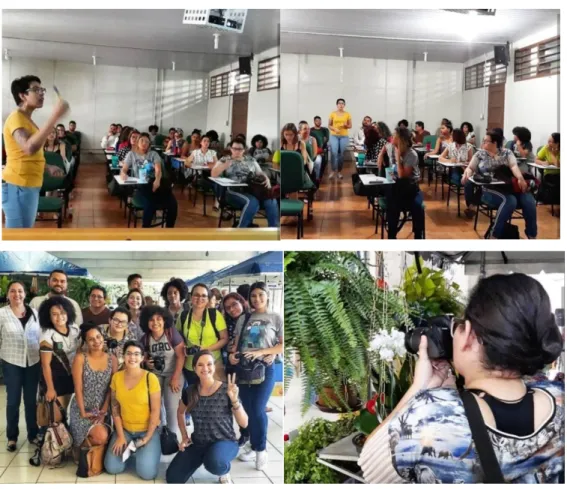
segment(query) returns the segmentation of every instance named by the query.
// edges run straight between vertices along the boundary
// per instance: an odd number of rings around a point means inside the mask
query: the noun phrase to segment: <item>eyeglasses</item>
[[[462,318],[457,318],[453,317],[451,322],[450,329],[451,337],[454,337],[455,333],[457,327],[465,325],[466,320]]]
[[[129,321],[121,321],[117,319],[113,318],[111,321],[116,325],[127,326],[128,322]]]
[[[193,298],[195,298],[208,299],[209,296],[207,294],[203,294],[199,295],[197,294],[192,295]]]
[[[229,304],[225,304],[225,310],[230,310],[237,306],[238,305],[240,305],[240,303],[236,301]]]
[[[231,149],[235,151],[241,152],[239,151],[244,151],[244,148],[242,147],[232,147]]]
[[[142,357],[142,353],[140,352],[127,352],[126,351],[125,356],[130,357],[139,358],[137,357]]]
[[[39,94],[45,94],[47,90],[46,88],[40,87],[32,87],[34,88],[27,89],[26,92],[33,92]]]
[[[104,299],[104,296],[100,295],[91,295],[90,297],[93,299]]]

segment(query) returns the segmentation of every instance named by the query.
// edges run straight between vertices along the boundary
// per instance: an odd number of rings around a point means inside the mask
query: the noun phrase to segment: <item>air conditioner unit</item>
[[[247,9],[189,9],[184,11],[183,24],[197,25],[235,32],[242,33],[243,31],[247,13]]]

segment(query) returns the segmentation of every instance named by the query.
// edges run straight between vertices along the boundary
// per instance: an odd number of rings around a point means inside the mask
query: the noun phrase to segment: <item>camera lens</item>
[[[427,336],[428,342],[428,357],[432,359],[442,359],[451,360],[453,352],[452,343],[452,339],[450,331],[452,316],[448,315],[444,315],[429,319],[426,327],[417,327],[407,332],[405,338],[405,346],[407,351],[413,354],[417,354],[419,350],[419,344],[423,335]]]

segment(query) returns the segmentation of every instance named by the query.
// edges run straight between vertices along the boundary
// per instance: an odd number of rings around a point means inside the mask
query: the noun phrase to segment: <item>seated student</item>
[[[255,159],[260,165],[271,162],[272,156],[272,152],[269,147],[267,138],[260,134],[258,134],[253,137],[251,142],[251,146],[249,150],[249,155]]]
[[[165,150],[166,153],[170,153],[176,156],[182,156],[186,157],[187,155],[189,144],[184,138],[184,134],[182,128],[177,128],[174,134],[174,138],[170,140]],[[185,153],[184,155],[181,153]]]
[[[425,223],[425,215],[423,207],[423,195],[419,188],[420,175],[418,154],[411,148],[411,133],[407,128],[397,127],[394,133],[393,143],[395,154],[395,166],[398,177],[395,184],[385,186],[385,192],[387,203],[388,239],[396,239],[401,211],[411,211],[414,236],[415,239],[423,239]]]
[[[472,145],[467,144],[465,135],[463,131],[459,129],[454,129],[452,132],[452,141],[444,149],[439,158],[440,162],[468,164],[472,158]]]
[[[128,171],[130,170],[133,177],[139,178],[140,169],[144,168],[146,170],[149,182],[148,184],[139,186],[136,193],[142,198],[143,204],[143,227],[150,227],[154,217],[157,208],[166,209],[166,227],[173,228],[177,217],[178,206],[177,201],[173,193],[169,179],[165,178],[162,172],[162,162],[158,154],[154,151],[150,149],[150,141],[148,133],[143,133],[139,136],[137,144],[128,154],[124,162],[120,175],[124,182],[128,177]]]
[[[234,374],[229,375],[228,384],[215,380],[215,359],[208,350],[201,350],[193,358],[192,364],[197,378],[197,382],[184,390],[177,412],[178,421],[181,428],[182,438],[178,452],[166,471],[166,483],[184,484],[202,464],[209,473],[219,476],[219,483],[233,483],[230,476],[231,462],[238,454],[238,445],[234,429],[234,419],[241,428],[248,427],[248,417],[239,399],[239,390]],[[194,425],[194,430],[191,435],[187,434],[185,423],[186,412],[191,415]]]
[[[404,128],[402,129],[407,129],[409,126],[409,122],[405,119],[403,119],[398,122],[397,127]]]
[[[452,123],[446,119],[444,119],[446,122],[442,124],[439,137],[437,139],[434,149],[425,155],[425,159],[426,158],[432,155],[440,155],[453,141],[452,139],[453,127]]]
[[[120,139],[120,134],[121,136],[124,129],[124,127],[130,127],[128,126],[123,126],[119,123],[117,124],[116,125],[117,129],[117,133]],[[117,150],[119,141],[117,140],[115,144],[115,150]]]
[[[449,119],[445,118],[443,118],[441,122],[439,129],[438,127],[435,134],[438,139],[441,135],[441,132],[442,126],[446,124],[446,123],[450,123]]]
[[[533,151],[533,146],[531,142],[531,133],[526,127],[518,127],[514,137],[515,141],[512,149],[517,158],[522,158],[522,161],[518,161],[518,166],[522,172],[529,172],[530,169],[528,165],[530,163],[535,163],[536,157]]]
[[[471,145],[476,146],[476,138],[472,124],[469,122],[463,122],[460,127],[461,131],[463,131],[466,137],[466,142]]]
[[[44,152],[56,153],[60,154],[64,162],[67,161],[66,152],[66,145],[64,140],[60,141],[58,138],[56,129],[54,128],[49,134],[45,142],[44,147]]]
[[[136,146],[140,135],[140,132],[135,129],[129,129],[129,134],[126,140],[119,145],[118,152],[118,157],[119,161],[123,161],[131,150]]]
[[[73,120],[72,119],[69,123],[68,134],[75,135],[79,136],[79,138],[81,134],[80,132],[76,130],[76,122]]]
[[[136,460],[135,472],[140,478],[146,480],[154,480],[157,476],[160,462],[161,448],[158,427],[160,423],[161,399],[160,384],[156,375],[141,368],[141,364],[144,358],[144,347],[137,341],[130,341],[125,344],[124,349],[125,360],[124,369],[117,372],[112,376],[111,385],[111,408],[115,431],[112,435],[105,457],[104,464],[106,471],[110,474],[120,474],[126,470],[126,463],[123,459],[123,454],[130,443],[134,442],[136,449],[132,455]]]
[[[506,138],[504,136],[504,132],[502,128],[495,128],[491,130],[495,132],[498,134],[502,137],[502,147],[504,148],[507,142]],[[487,129],[487,134],[492,131]]]
[[[221,158],[211,172],[212,177],[217,177],[221,176],[229,178],[238,182],[246,182],[251,173],[263,178],[265,189],[271,189],[271,184],[269,179],[255,160],[251,157],[245,154],[245,142],[240,139],[234,139],[230,144],[231,156]],[[252,223],[255,215],[262,206],[265,210],[269,227],[278,227],[279,223],[279,207],[275,198],[268,198],[260,199],[248,192],[246,187],[242,192],[238,192],[238,187],[233,188],[228,188],[226,192],[226,198],[229,204],[242,210],[238,227],[243,228],[249,227]]]
[[[77,149],[77,143],[75,137],[68,135],[64,125],[59,123],[56,127],[57,137],[59,141],[65,143],[66,146],[71,148],[73,154]]]
[[[174,139],[175,137],[176,128],[172,127],[173,128],[170,128],[168,132],[168,136],[170,140]]]
[[[199,129],[194,129],[191,135],[190,143],[189,141],[188,146],[189,147],[183,148],[181,155],[182,157],[186,157],[194,151],[200,149],[201,145],[200,144],[202,131]]]
[[[313,168],[311,177],[315,180],[315,184],[320,181],[321,175],[322,155],[318,154],[318,146],[316,138],[310,135],[310,129],[309,125],[306,121],[302,121],[299,123],[298,134],[298,139],[306,145],[306,149],[313,164]],[[309,154],[309,146],[311,149],[311,154]]]
[[[292,123],[288,123],[282,128],[281,135],[281,150],[295,151],[302,156],[304,163],[304,167],[307,174],[311,174],[314,168],[314,164],[307,151],[305,142],[300,140],[297,127]]]
[[[119,152],[124,146],[129,145],[129,141],[130,135],[133,130],[133,128],[129,126],[124,126],[124,127],[119,134],[118,141],[117,139],[116,146],[116,153],[118,154]]]
[[[558,168],[560,167],[560,133],[552,133],[548,140],[547,145],[541,148],[537,155],[536,163],[546,166],[553,165]],[[543,186],[554,187],[550,196],[550,201],[555,202],[559,200],[560,172],[561,171],[552,168],[544,170],[543,182]]]
[[[387,142],[390,143],[392,142],[392,134],[388,126],[385,122],[381,121],[380,121],[378,122],[377,123],[377,128],[379,133],[382,138],[386,139]]]
[[[416,121],[415,126],[415,130],[413,133],[412,140],[414,144],[419,144],[423,143],[423,140],[425,137],[430,135],[430,132],[425,130],[424,127],[424,123],[421,121]]]
[[[366,161],[377,161],[382,150],[385,146],[387,144],[387,140],[381,136],[379,130],[375,127],[371,125],[365,128]]]
[[[326,150],[329,139],[329,132],[328,128],[322,126],[322,120],[320,116],[314,116],[314,126],[310,130],[310,134],[318,139],[318,140],[323,142],[322,146],[319,149],[321,154],[325,150]]]
[[[365,116],[362,122],[362,126],[359,128],[355,134],[354,139],[354,144],[357,146],[361,146],[365,145],[365,131],[367,127],[371,126],[372,122],[372,118],[369,116]]]
[[[503,166],[508,167],[518,182],[521,193],[505,193],[497,186],[492,187],[488,186],[482,189],[484,201],[498,209],[491,235],[494,240],[503,237],[506,224],[512,216],[515,209],[519,208],[523,209],[523,216],[526,223],[526,228],[525,232],[528,239],[535,239],[537,235],[537,222],[536,203],[532,194],[528,192],[528,186],[519,168],[515,157],[511,150],[502,147],[502,137],[499,132],[491,131],[484,137],[482,149],[475,153],[469,165],[463,175],[462,183],[465,187],[465,197],[467,208],[465,212],[466,217],[472,218],[475,214],[474,203],[474,185],[468,180],[476,174],[493,174],[498,167]]]
[[[159,131],[159,127],[156,125],[150,125],[148,129],[148,131],[150,138],[151,144],[153,145],[155,141],[156,136],[157,136]]]
[[[185,166],[190,169],[193,164],[198,165],[202,165],[217,164],[217,156],[216,151],[210,149],[210,141],[209,136],[205,135],[199,140],[200,147],[192,151],[185,161]]]
[[[204,135],[208,137],[210,142],[209,147],[212,150],[216,152],[217,160],[223,155],[224,148],[222,144],[219,140],[219,134],[214,130],[210,130]]]

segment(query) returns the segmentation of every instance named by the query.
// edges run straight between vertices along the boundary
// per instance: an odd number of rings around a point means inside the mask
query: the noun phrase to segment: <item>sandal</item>
[[[7,446],[7,451],[10,452],[15,452],[17,448],[17,442],[15,441],[8,441]]]

